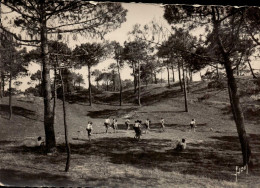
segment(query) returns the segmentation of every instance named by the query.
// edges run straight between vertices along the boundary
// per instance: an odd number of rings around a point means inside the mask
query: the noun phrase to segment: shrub
[[[29,94],[31,94],[35,96],[41,96],[41,94],[40,87],[36,86],[37,87],[30,87],[26,89],[24,93],[28,95]]]
[[[211,88],[218,89],[224,89],[225,87],[224,81],[220,80],[215,80],[208,83],[208,88],[211,89]]]

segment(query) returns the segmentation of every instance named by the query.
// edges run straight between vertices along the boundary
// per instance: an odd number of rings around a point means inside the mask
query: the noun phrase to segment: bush
[[[211,89],[211,88],[214,89],[224,89],[225,87],[224,81],[220,80],[215,80],[208,83],[208,88]]]
[[[239,81],[239,88],[240,96],[255,95],[258,93],[259,93],[260,89],[260,78],[256,78],[258,79],[250,80],[252,79],[244,80]]]
[[[28,95],[29,94],[31,94],[35,96],[40,96],[41,93],[40,88],[40,87],[35,86],[37,87],[30,87],[26,89],[24,93]]]

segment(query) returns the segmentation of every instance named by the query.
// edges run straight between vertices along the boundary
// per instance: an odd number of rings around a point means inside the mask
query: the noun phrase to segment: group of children
[[[109,127],[113,128],[114,132],[115,134],[117,130],[118,130],[117,121],[117,120],[113,118],[112,121],[112,123],[111,123],[109,118],[108,118],[106,119],[105,120],[104,125],[106,129],[106,133],[108,133],[108,131]]]
[[[142,121],[140,120],[136,120],[133,125],[133,128],[135,132],[135,139],[140,140],[140,138],[142,134]],[[106,129],[106,133],[108,133],[108,131],[109,127],[113,128],[115,134],[117,132],[118,128],[117,124],[118,124],[117,120],[113,118],[112,120],[112,124],[109,118],[108,118],[106,119],[105,120],[104,125]],[[86,129],[88,133],[88,137],[91,142],[91,132],[93,128],[93,123],[90,121],[89,121]],[[144,124],[145,129],[144,134],[148,133],[150,129],[150,125],[151,121],[147,118]],[[196,124],[195,119],[192,119],[191,123],[190,121],[190,131],[195,131]],[[181,149],[179,148],[185,149],[186,147],[185,139],[183,139],[177,146],[178,149]],[[165,121],[163,117],[162,119],[161,117],[160,124],[161,131],[165,131],[165,124],[164,126]],[[127,118],[125,122],[126,130],[129,130],[130,128],[130,120],[128,119]],[[184,144],[185,142],[185,146],[184,148]]]

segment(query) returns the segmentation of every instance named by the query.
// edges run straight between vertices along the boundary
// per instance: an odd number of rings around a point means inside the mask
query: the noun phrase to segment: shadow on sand
[[[234,179],[233,173],[236,165],[241,165],[242,158],[239,145],[235,136],[223,136],[221,137],[212,137],[214,141],[207,141],[200,143],[188,143],[187,149],[181,152],[176,151],[172,148],[176,147],[174,142],[168,139],[141,139],[139,142],[134,139],[129,137],[119,138],[114,138],[106,137],[92,140],[91,142],[87,141],[87,140],[81,143],[71,144],[71,155],[74,156],[72,160],[78,158],[85,160],[90,156],[94,157],[97,156],[105,159],[114,164],[123,164],[132,166],[141,169],[152,169],[156,168],[168,172],[175,171],[183,174],[187,174],[206,177],[214,179],[233,181]],[[48,163],[60,165],[64,158],[66,150],[64,145],[59,145],[58,148],[59,155],[55,159],[49,158],[46,159]],[[39,148],[13,147],[14,152],[28,153],[43,155]],[[257,164],[255,168],[251,168],[249,173],[260,175],[259,164]],[[260,144],[256,137],[260,135],[255,135],[252,144],[253,148],[259,148]]]
[[[35,111],[29,110],[25,108],[17,106],[12,106],[12,111],[14,115],[18,115],[26,118],[34,120],[38,120],[39,119],[35,119],[34,116],[36,115]],[[0,111],[1,115],[7,115],[9,112],[9,105],[0,104]]]
[[[45,173],[45,172],[35,174],[33,173],[27,173],[22,171],[16,170],[4,169],[0,169],[1,179],[1,183],[5,185],[6,186],[16,186],[20,187],[31,186],[29,187],[38,186],[71,186],[76,185],[71,181],[69,180],[67,176],[57,175],[53,175],[49,173]]]

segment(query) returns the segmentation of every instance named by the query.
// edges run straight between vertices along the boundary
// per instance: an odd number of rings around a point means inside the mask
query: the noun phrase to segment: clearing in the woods
[[[43,99],[38,97],[14,97],[13,104],[13,119],[8,121],[8,98],[2,98],[0,106],[0,122],[1,126],[0,133],[0,182],[5,185],[30,186],[85,186],[96,187],[100,186],[109,187],[243,187],[260,187],[259,177],[260,173],[260,123],[259,108],[260,102],[256,96],[244,93],[241,98],[246,124],[246,130],[250,138],[253,166],[249,166],[249,175],[244,172],[237,178],[239,182],[235,183],[235,167],[241,165],[242,161],[241,151],[235,124],[233,120],[226,89],[208,89],[207,80],[203,82],[194,82],[190,87],[188,95],[188,104],[189,112],[184,112],[184,103],[183,94],[179,89],[178,83],[170,88],[159,84],[142,88],[142,106],[140,107],[134,104],[135,98],[132,90],[123,91],[123,106],[118,105],[118,93],[108,92],[94,95],[94,105],[90,107],[87,100],[80,100],[76,97],[70,98],[67,103],[69,134],[71,149],[71,165],[69,173],[64,172],[66,160],[62,110],[62,101],[58,100],[56,125],[55,129],[58,151],[55,155],[48,156],[39,147],[27,147],[23,144],[26,139],[35,139],[39,136],[44,137],[43,116]],[[132,124],[137,118],[144,122],[147,117],[151,120],[151,131],[147,134],[143,134],[139,143],[134,138],[134,133],[133,129],[127,131],[124,124],[126,117],[130,118]],[[108,117],[118,119],[119,132],[105,134],[104,119]],[[177,142],[183,138],[187,140],[187,149],[182,152],[177,152],[173,150]],[[86,126],[88,121],[92,121],[94,130],[91,143],[87,138]],[[196,119],[197,127],[195,132],[189,132],[189,123],[192,118]],[[163,116],[165,120],[166,132],[160,132],[160,120]]]

